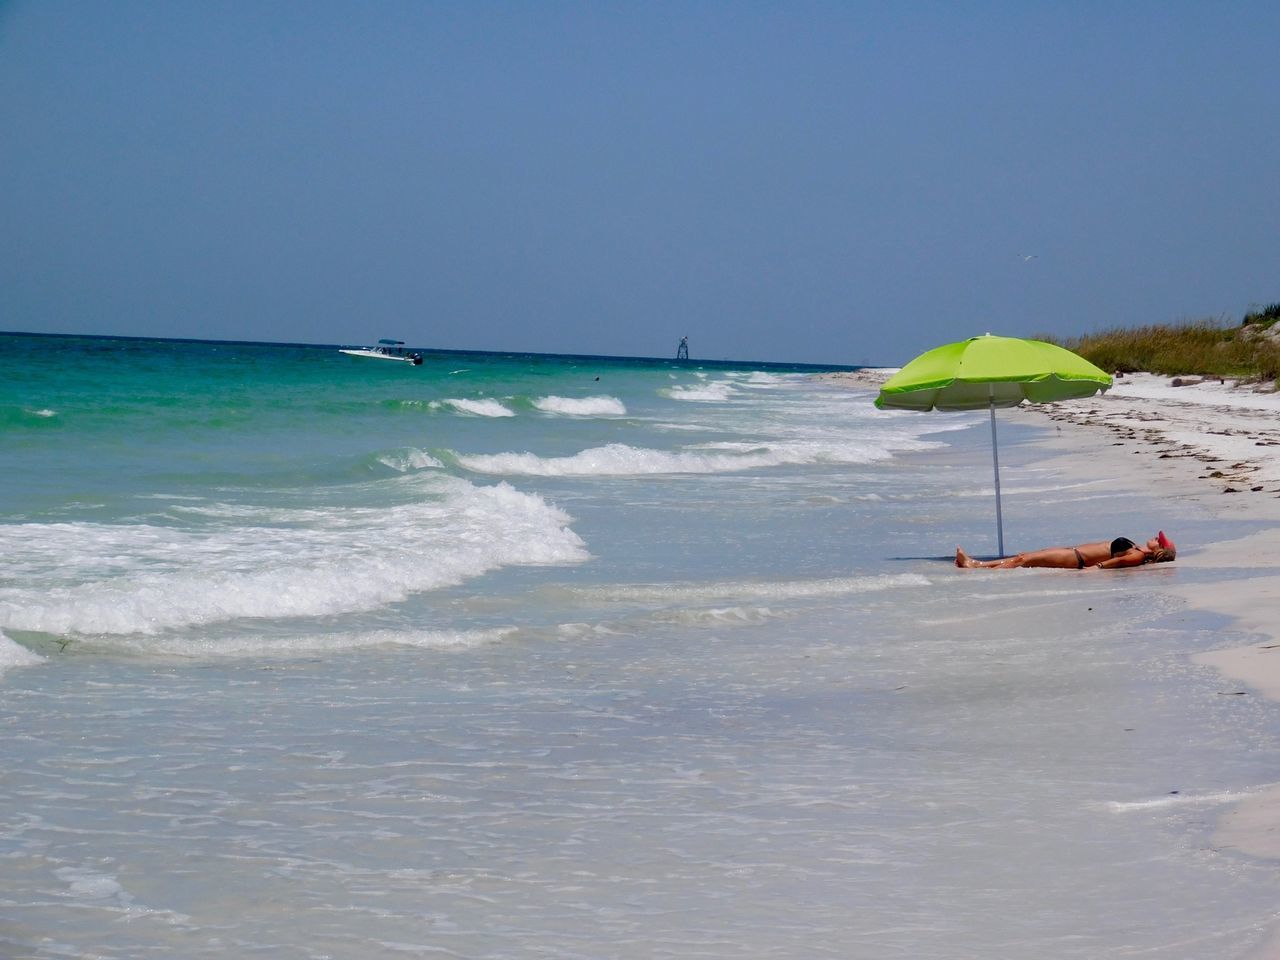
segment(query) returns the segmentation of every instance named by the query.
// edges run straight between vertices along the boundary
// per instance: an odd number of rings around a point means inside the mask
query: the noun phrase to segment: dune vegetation
[[[1241,324],[1232,325],[1206,320],[1183,323],[1108,330],[1086,334],[1075,338],[1045,338],[1076,352],[1104,370],[1123,373],[1142,371],[1171,376],[1208,376],[1253,381],[1275,380],[1280,373],[1280,302],[1246,314]]]

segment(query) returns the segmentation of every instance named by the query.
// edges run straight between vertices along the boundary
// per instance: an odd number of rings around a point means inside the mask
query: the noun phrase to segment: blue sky
[[[440,348],[666,356],[686,334],[694,357],[898,365],[929,346],[983,332],[1028,336],[1207,318],[1237,321],[1247,308],[1280,300],[1280,81],[1275,70],[1280,3],[348,2],[20,2],[0,4],[0,330],[355,343],[388,336]]]

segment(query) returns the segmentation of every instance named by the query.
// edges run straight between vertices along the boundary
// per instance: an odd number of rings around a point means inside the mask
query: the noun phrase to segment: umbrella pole
[[[998,556],[1004,557],[1002,516],[999,472],[998,451],[994,394],[993,388],[988,388],[991,390],[990,397],[990,416],[992,443],[995,496],[996,504],[996,513],[998,536]]]

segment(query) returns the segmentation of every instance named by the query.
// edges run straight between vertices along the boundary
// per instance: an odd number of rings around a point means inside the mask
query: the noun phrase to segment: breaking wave
[[[533,400],[533,406],[542,412],[583,417],[601,417],[624,416],[627,411],[622,401],[610,396],[598,396],[582,398],[571,398],[556,396],[547,396]]]
[[[43,662],[44,658],[12,640],[0,630],[0,676],[3,676],[6,671],[13,668],[32,665]]]
[[[735,391],[733,384],[723,381],[705,383],[687,386],[676,386],[664,389],[659,392],[671,399],[682,401],[721,402],[728,400]]]
[[[481,399],[451,398],[440,401],[433,401],[428,405],[433,409],[450,408],[456,412],[472,416],[496,418],[515,417],[516,413],[496,399]]]
[[[454,585],[503,566],[578,563],[589,557],[584,543],[569,527],[569,517],[536,495],[520,492],[504,483],[483,487],[436,473],[420,473],[384,482],[411,483],[426,496],[391,509],[326,506],[296,509],[210,503],[202,512],[220,514],[221,523],[180,527],[155,524],[81,522],[0,526],[0,552],[17,559],[9,567],[8,586],[0,587],[0,627],[60,635],[149,634],[246,618],[303,618],[375,610],[417,593]]]

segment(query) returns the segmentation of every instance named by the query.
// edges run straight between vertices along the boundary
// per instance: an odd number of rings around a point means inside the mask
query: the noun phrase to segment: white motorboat
[[[379,340],[377,345],[372,347],[350,348],[340,348],[339,352],[352,356],[399,361],[419,365],[424,361],[420,353],[405,350],[403,341],[384,338]]]

